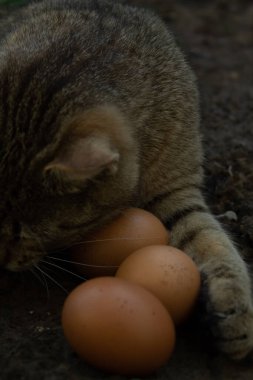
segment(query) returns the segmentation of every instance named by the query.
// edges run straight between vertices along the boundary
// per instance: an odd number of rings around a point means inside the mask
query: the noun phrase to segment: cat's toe
[[[231,312],[226,313],[228,314],[217,313],[213,315],[213,322],[211,326],[211,330],[213,335],[215,339],[215,343],[219,349],[227,355],[232,359],[236,360],[240,360],[253,353],[253,310],[245,310],[242,312],[235,311]]]
[[[229,286],[228,281],[219,281],[215,281],[214,286],[208,286],[205,295],[205,314],[209,329],[214,338],[214,343],[218,349],[234,360],[240,360],[251,354],[253,355],[253,309],[249,293],[240,286],[236,288],[234,283]]]

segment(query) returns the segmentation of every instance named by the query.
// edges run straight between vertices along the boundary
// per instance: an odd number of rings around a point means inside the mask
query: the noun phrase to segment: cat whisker
[[[89,243],[107,242],[116,241],[139,241],[143,240],[148,241],[149,239],[153,242],[156,237],[152,236],[148,237],[132,237],[134,238],[128,237],[119,237],[103,239],[85,240],[84,240],[70,244],[55,250],[50,250],[49,252],[50,254],[60,252],[65,250],[70,249],[77,246],[82,245]]]
[[[45,285],[43,281],[39,275],[38,276],[38,272],[37,274],[33,268],[30,268],[29,270],[38,280],[43,286]]]
[[[86,240],[80,243],[94,243],[99,242],[116,241],[127,241],[132,240],[130,241],[137,240],[147,240],[147,238],[148,237],[132,237],[134,238],[128,237],[113,237],[115,238],[98,239],[90,240]],[[154,239],[154,237],[149,237],[148,239]]]
[[[60,261],[68,263],[82,266],[98,268],[118,268],[118,265],[100,265],[90,264],[82,263],[74,261],[72,261],[55,257],[51,256],[46,256],[51,259]]]
[[[37,265],[34,265],[37,269],[38,270],[51,280],[53,282],[67,294],[69,293],[66,288],[65,288],[60,284],[52,277],[44,271]]]
[[[70,274],[76,277],[85,281],[86,280],[87,280],[86,278],[79,275],[75,273],[60,266],[52,263],[48,261],[44,260],[42,260],[40,261],[46,264],[50,265],[57,268]]]
[[[37,272],[31,268],[30,270],[33,274],[39,281],[43,286],[44,287],[45,287],[47,295],[47,298],[49,298],[49,290],[46,278],[44,274],[45,273],[40,272],[43,279],[43,281]],[[35,267],[34,269],[39,269]]]

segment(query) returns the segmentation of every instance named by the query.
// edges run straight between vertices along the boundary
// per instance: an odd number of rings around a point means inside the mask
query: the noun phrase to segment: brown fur
[[[156,214],[172,231],[172,244],[185,250],[195,260],[203,276],[203,290],[205,289],[205,309],[218,346],[233,358],[241,358],[253,349],[253,317],[249,277],[246,266],[230,239],[210,213],[202,195],[203,177],[202,163],[203,159],[199,129],[198,95],[194,76],[172,36],[160,19],[149,12],[107,1],[54,0],[41,2],[24,10],[20,23],[2,42],[0,52],[0,124],[1,140],[0,179],[2,184],[1,221],[1,242],[0,261],[10,270],[19,270],[31,267],[47,252],[68,246],[83,239],[87,232],[109,221],[127,207],[136,206],[145,208]]]

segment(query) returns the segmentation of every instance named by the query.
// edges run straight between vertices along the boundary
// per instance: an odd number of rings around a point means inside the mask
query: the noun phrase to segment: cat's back
[[[168,102],[171,102],[170,109],[177,110],[184,98],[195,98],[196,93],[191,72],[175,42],[173,37],[159,17],[149,11],[108,0],[45,0],[31,5],[21,13],[20,20],[0,45],[0,86],[2,90],[0,97],[2,120],[0,120],[0,127],[11,129],[15,120],[15,130],[40,130],[49,140],[61,123],[61,115],[71,115],[78,107],[91,108],[100,104],[113,104],[119,107],[136,126],[140,126],[149,118],[151,124],[150,114],[167,115],[163,111],[168,109]],[[43,132],[40,126],[43,122]]]
[[[133,7],[109,0],[47,0],[31,4],[20,13],[19,20],[13,26],[12,33],[4,39],[1,50],[15,50],[15,46],[19,47],[20,53],[23,47],[23,53],[28,52],[33,54],[40,53],[44,50],[49,50],[54,56],[62,50],[74,51],[92,56],[98,60],[101,56],[108,60],[117,58],[134,59],[139,62],[144,61],[146,66],[158,66],[161,58],[175,57],[177,50],[173,38],[161,20],[151,12],[144,9]],[[157,62],[152,61],[153,57]]]
[[[177,47],[172,36],[163,22],[152,12],[108,0],[47,0],[30,5],[20,14],[20,21],[13,26],[13,31],[7,35],[0,47],[0,80],[2,87],[15,88],[19,86],[27,88],[29,81],[39,94],[52,93],[62,88],[68,88],[68,99],[77,99],[77,95],[82,97],[81,102],[88,102],[86,106],[92,106],[99,96],[100,103],[121,102],[123,108],[131,109],[131,99],[135,99],[135,104],[142,98],[141,103],[150,103],[156,96],[160,96],[167,91],[168,84],[173,87],[175,83],[173,76],[181,69],[181,78],[188,75],[182,54]],[[8,83],[4,86],[3,82]]]
[[[168,39],[168,31],[159,17],[149,10],[111,0],[45,0],[40,2],[34,3],[27,8],[23,14],[30,21],[36,17],[37,21],[41,18],[45,21],[50,19],[50,23],[54,22],[59,23],[60,18],[63,23],[67,20],[87,32],[90,37],[94,31],[101,31],[100,37],[109,35],[112,33],[118,32],[118,36],[117,40],[123,39],[138,43],[146,41],[151,45],[155,40],[155,35],[157,35],[157,40],[160,44],[165,34]],[[75,20],[71,19],[71,16],[74,16]],[[46,32],[44,27],[42,33]],[[96,32],[93,37],[97,37]]]

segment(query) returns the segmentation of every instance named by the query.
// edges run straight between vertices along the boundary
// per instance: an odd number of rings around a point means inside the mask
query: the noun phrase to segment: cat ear
[[[108,139],[102,136],[90,135],[92,136],[80,137],[75,137],[71,143],[56,155],[55,159],[46,165],[43,172],[53,172],[65,179],[84,181],[93,178],[106,168],[111,174],[117,173],[119,158],[119,153],[112,148]]]

